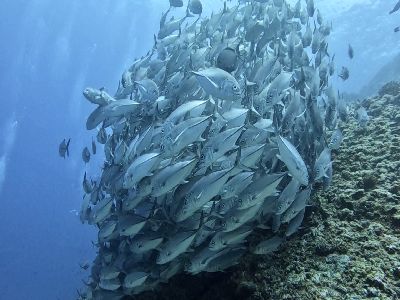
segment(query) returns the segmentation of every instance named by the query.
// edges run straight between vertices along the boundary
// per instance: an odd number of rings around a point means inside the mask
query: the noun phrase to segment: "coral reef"
[[[303,229],[290,238],[277,253],[266,256],[247,255],[240,264],[222,273],[193,276],[181,275],[172,279],[168,285],[163,285],[158,291],[141,294],[135,298],[140,300],[173,299],[205,299],[210,300],[249,299],[398,299],[400,295],[400,94],[367,98],[363,103],[372,117],[367,127],[361,129],[353,118],[343,128],[345,139],[340,150],[334,157],[334,174],[332,187],[326,192],[316,193],[313,198],[313,204],[307,211]]]
[[[378,94],[381,98],[382,97],[387,94],[390,95],[394,96],[400,93],[400,82],[396,81],[391,81],[382,86],[378,92]]]

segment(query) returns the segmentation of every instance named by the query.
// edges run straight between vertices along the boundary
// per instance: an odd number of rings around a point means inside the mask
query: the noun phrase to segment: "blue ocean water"
[[[95,253],[90,241],[96,238],[96,229],[81,224],[76,214],[82,198],[81,182],[84,171],[88,169],[81,160],[81,150],[86,145],[90,145],[92,135],[84,129],[85,120],[92,107],[83,99],[82,91],[86,86],[105,87],[112,94],[116,88],[121,74],[134,58],[143,55],[152,47],[153,33],[157,32],[161,14],[168,6],[168,1],[90,0],[85,1],[71,0],[3,0],[0,15],[0,237],[0,299],[74,299],[76,292],[88,274],[79,267],[79,263],[92,260]],[[398,53],[398,43],[400,36],[393,33],[393,27],[400,25],[400,19],[387,14],[394,4],[389,1],[352,2],[353,1],[321,1],[321,9],[327,18],[332,19],[334,29],[330,42],[331,51],[336,53],[337,66],[348,65],[352,76],[347,83],[338,82],[338,87],[344,91],[357,92],[375,73],[379,68]],[[58,155],[58,145],[61,139],[71,137],[71,156],[63,161]],[[347,43],[353,44],[357,58],[350,62],[347,57]],[[222,7],[222,1],[203,1],[204,6]],[[90,168],[100,168],[102,159],[99,154]]]

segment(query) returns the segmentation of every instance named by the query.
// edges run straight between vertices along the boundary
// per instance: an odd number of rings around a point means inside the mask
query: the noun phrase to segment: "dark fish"
[[[90,161],[90,157],[91,155],[89,149],[86,147],[85,147],[82,152],[82,158],[85,163],[88,163]]]
[[[390,14],[391,14],[399,10],[400,8],[400,0],[399,0],[395,6],[389,13]]]
[[[108,137],[107,136],[106,130],[103,128],[101,128],[98,133],[97,136],[97,140],[99,143],[104,145],[106,142]]]
[[[194,14],[198,15],[202,14],[202,2],[201,4],[200,0],[190,0],[188,6],[189,11]]]
[[[346,67],[342,67],[341,73],[338,75],[341,79],[342,78],[343,81],[346,81],[349,77],[349,71]]]
[[[313,17],[314,15],[315,10],[314,1],[312,0],[306,0],[307,8],[307,10],[309,17]]]
[[[236,70],[236,69],[238,65],[238,58],[235,50],[229,47],[228,47],[221,51],[217,58],[217,67],[226,71],[230,73]]]
[[[182,7],[183,5],[183,0],[169,0],[170,6],[173,7]]]
[[[348,50],[348,54],[351,60],[352,58],[353,60],[354,55],[354,51],[351,45],[349,44]]]
[[[93,155],[95,155],[97,151],[97,149],[95,141],[92,139],[92,151]]]
[[[79,265],[83,270],[87,270],[90,266],[91,265],[87,262],[83,262],[85,263],[80,263]]]
[[[66,143],[66,139],[62,139],[64,140],[60,143],[59,148],[59,155],[64,158],[66,154],[69,158],[69,146],[71,138],[70,140],[69,138],[67,142]]]
[[[400,30],[400,26],[399,26],[395,28],[394,31],[395,32],[399,32]]]

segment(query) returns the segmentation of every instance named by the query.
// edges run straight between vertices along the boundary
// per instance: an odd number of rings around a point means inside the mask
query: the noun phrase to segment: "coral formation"
[[[396,81],[390,81],[384,85],[379,89],[378,94],[381,98],[382,97],[387,94],[387,95],[391,95],[394,96],[399,94],[400,92],[400,82]]]

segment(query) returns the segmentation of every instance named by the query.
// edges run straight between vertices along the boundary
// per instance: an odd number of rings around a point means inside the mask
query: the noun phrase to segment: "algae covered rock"
[[[381,97],[387,94],[388,95],[395,96],[399,94],[400,92],[400,83],[397,81],[390,81],[381,87],[378,92],[378,95]]]

